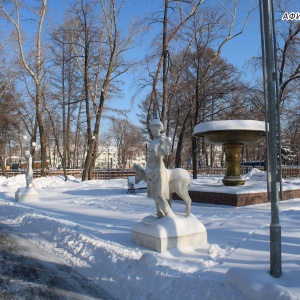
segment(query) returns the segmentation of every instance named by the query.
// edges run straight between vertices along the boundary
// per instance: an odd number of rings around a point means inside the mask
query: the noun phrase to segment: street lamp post
[[[266,122],[268,121],[267,135],[268,157],[268,166],[270,170],[271,179],[270,183],[271,211],[270,238],[270,273],[273,277],[277,278],[282,275],[281,260],[281,227],[279,217],[278,192],[277,189],[278,171],[277,150],[277,139],[279,132],[279,111],[277,108],[277,90],[276,86],[277,82],[277,72],[275,59],[276,55],[273,7],[273,0],[260,0],[261,33],[262,44],[263,70],[265,94],[267,114]]]

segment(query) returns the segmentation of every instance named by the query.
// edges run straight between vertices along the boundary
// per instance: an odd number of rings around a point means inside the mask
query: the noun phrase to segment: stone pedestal
[[[236,143],[234,144],[224,144],[225,147],[227,152],[226,160],[227,168],[227,172],[225,177],[224,177],[222,181],[224,185],[229,186],[235,186],[242,185],[244,184],[246,180],[241,176],[240,171],[241,160],[240,153],[243,146],[244,145],[240,143]]]
[[[33,187],[29,187],[19,188],[15,193],[15,200],[19,202],[35,202],[39,201],[39,196],[37,190],[32,186]]]
[[[186,216],[183,214],[174,214],[171,210],[166,217],[158,218],[154,215],[147,216],[140,222],[134,225],[131,231],[131,241],[139,245],[143,246],[161,253],[171,248],[179,248],[200,245],[207,245],[207,234],[205,226],[193,215]]]

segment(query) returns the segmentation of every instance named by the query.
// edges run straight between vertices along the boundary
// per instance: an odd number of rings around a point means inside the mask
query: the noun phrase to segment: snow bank
[[[194,203],[191,210],[194,216],[206,226],[208,238],[208,248],[204,249],[198,246],[179,249],[171,249],[161,254],[131,243],[130,238],[131,228],[145,217],[155,213],[155,202],[147,198],[145,193],[127,195],[127,179],[81,181],[75,179],[65,182],[63,178],[57,177],[35,179],[34,183],[39,192],[40,199],[39,203],[15,203],[14,198],[15,190],[25,184],[24,176],[9,179],[0,178],[0,222],[13,227],[49,250],[101,286],[109,291],[118,299],[209,299],[228,299],[232,300],[247,299],[300,299],[299,270],[299,258],[300,199],[280,202],[280,216],[282,224],[283,276],[279,279],[272,278],[269,274],[269,246],[268,225],[270,221],[270,204],[264,204],[238,208]],[[185,206],[183,201],[173,201],[173,211],[182,212]],[[220,178],[199,178],[208,184],[217,182]]]
[[[229,270],[226,274],[225,279],[225,283],[230,284],[240,290],[243,295],[248,299],[264,300],[268,299],[277,300],[299,300],[299,294],[292,291],[293,287],[299,287],[300,270],[292,270],[285,272],[281,278],[275,279],[267,272],[263,270],[251,270],[245,269],[235,268]]]

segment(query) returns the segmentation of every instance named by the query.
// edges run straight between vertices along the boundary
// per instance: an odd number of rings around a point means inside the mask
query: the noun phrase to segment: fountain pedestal
[[[242,185],[245,183],[245,179],[241,176],[240,171],[241,160],[240,155],[241,151],[243,147],[243,144],[239,143],[240,144],[224,144],[225,149],[227,154],[226,158],[227,168],[226,176],[224,177],[222,181],[224,185],[229,186],[233,186]]]

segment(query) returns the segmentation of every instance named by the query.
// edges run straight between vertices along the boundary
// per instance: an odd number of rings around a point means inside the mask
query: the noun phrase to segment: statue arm
[[[171,152],[171,148],[172,142],[170,138],[171,137],[168,137],[164,134],[162,134],[161,137],[161,141],[160,146],[161,144],[162,152],[163,152],[162,155],[169,155]]]

